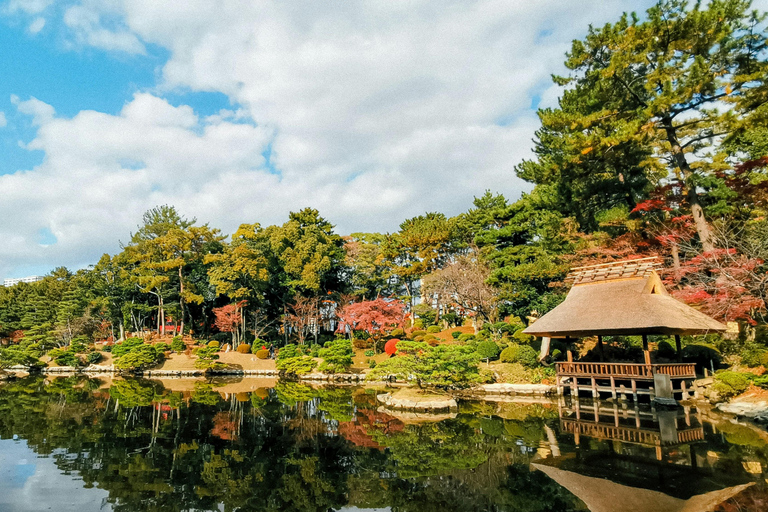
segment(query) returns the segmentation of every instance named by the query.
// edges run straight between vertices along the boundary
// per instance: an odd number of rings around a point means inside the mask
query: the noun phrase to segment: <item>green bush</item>
[[[123,370],[140,370],[156,364],[162,356],[162,353],[158,353],[154,346],[142,343],[142,344],[134,346],[131,350],[116,359],[114,365],[117,368]]]
[[[424,329],[424,321],[420,318],[419,318],[415,320],[413,324],[413,328],[418,329]]]
[[[53,349],[48,352],[48,355],[55,361],[57,365],[64,366],[72,366],[72,367],[80,365],[81,362],[74,351],[70,349],[56,348],[58,349]]]
[[[722,358],[720,351],[715,347],[713,345],[700,343],[686,345],[682,351],[682,357],[684,361],[696,363],[700,368],[710,368],[711,363],[716,369],[718,367]]]
[[[676,351],[674,347],[667,341],[662,341],[658,343],[656,352],[658,357],[661,357],[667,359],[673,359],[676,355]]]
[[[405,331],[401,328],[394,328],[389,334],[390,337],[396,338],[400,338],[404,336],[405,336]]]
[[[260,349],[261,351],[263,347],[268,348],[269,344],[263,340],[256,338],[251,345],[251,353],[256,354]]]
[[[424,341],[425,337],[423,335],[419,335],[414,337],[414,341],[419,342],[420,342]]]
[[[752,381],[754,385],[758,386],[765,389],[768,388],[768,374],[764,374],[764,375],[754,377],[753,381]]]
[[[470,334],[464,333],[465,334],[460,334],[457,338],[459,342],[466,342],[475,339],[475,335],[474,334]]]
[[[715,374],[714,378],[716,382],[711,386],[718,394],[720,398],[727,399],[739,395],[748,389],[750,384],[751,374],[731,371],[722,371]]]
[[[437,333],[441,332],[441,328],[440,327],[436,325],[431,325],[433,326],[430,326],[426,329],[427,333]]]
[[[741,363],[748,367],[757,367],[763,364],[766,359],[768,359],[768,351],[762,347],[754,344],[745,348],[741,353]]]
[[[269,350],[263,349],[258,349],[255,354],[258,359],[268,359],[270,354]]]
[[[309,373],[317,366],[317,361],[310,357],[302,356],[301,352],[295,344],[290,344],[280,349],[277,359],[276,366],[280,372],[291,375],[297,375]]]
[[[172,341],[171,345],[171,349],[175,352],[179,353],[183,352],[186,348],[186,347],[181,336],[175,336]]]
[[[198,348],[196,353],[197,359],[195,362],[195,368],[206,370],[217,370],[226,367],[226,365],[217,361],[220,357],[218,353],[219,349],[218,342],[214,342],[218,344],[211,347],[210,342],[207,346]]]
[[[236,349],[238,353],[247,354],[251,353],[251,345],[247,344],[240,344]]]
[[[209,348],[214,348],[219,349],[220,347],[221,346],[219,341],[218,341],[212,340],[214,341],[209,341],[206,346]]]
[[[427,334],[427,331],[419,329],[411,332],[411,336],[415,338],[415,337],[419,336],[423,336]]]
[[[487,361],[487,362],[498,357],[501,352],[499,346],[495,342],[491,341],[484,341],[477,344],[476,351],[482,360],[483,359]]]
[[[322,372],[329,373],[347,372],[353,363],[352,357],[354,353],[350,341],[345,339],[339,339],[332,341],[326,342],[325,347],[319,351],[319,357],[324,358],[319,368]]]
[[[124,341],[113,346],[112,349],[112,353],[115,358],[121,357],[122,355],[126,354],[135,348],[144,344],[144,340],[141,338],[135,338],[128,338]]]
[[[308,355],[309,355],[314,358],[320,357],[319,353],[322,348],[319,344],[312,344],[309,348],[309,350]],[[348,343],[349,343],[351,347],[351,342],[344,340]],[[326,344],[332,341],[334,340],[329,340]],[[339,338],[342,339],[344,338]]]
[[[364,353],[365,356],[368,357],[373,357],[375,354],[376,353],[372,350],[366,350]]]
[[[372,359],[368,361],[368,364],[369,368],[373,369],[374,368],[378,365],[377,364],[375,360]]]
[[[451,333],[452,338],[456,340],[457,339],[463,334],[459,331],[455,331]]]
[[[501,352],[500,357],[501,362],[508,363],[519,363],[527,367],[534,367],[538,365],[538,354],[532,347],[525,345],[511,344]]]
[[[103,357],[101,353],[97,351],[93,351],[88,354],[86,360],[88,364],[95,364],[101,361]]]
[[[163,342],[159,342],[159,343],[154,344],[155,349],[160,352],[164,352],[170,349],[169,345]]]

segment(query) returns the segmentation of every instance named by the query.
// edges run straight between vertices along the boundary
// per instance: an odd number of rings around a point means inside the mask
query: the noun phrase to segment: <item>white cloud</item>
[[[629,0],[590,3],[549,0],[525,3],[502,0],[450,1],[443,0],[348,2],[228,1],[86,0],[65,10],[64,22],[79,43],[119,52],[143,54],[147,45],[158,45],[170,51],[155,94],[175,89],[224,92],[237,107],[200,119],[189,106],[174,107],[156,95],[138,93],[116,116],[86,110],[71,119],[56,118],[53,107],[33,99],[16,102],[19,111],[32,116],[40,129],[28,148],[45,151],[44,163],[33,170],[0,177],[0,217],[14,219],[0,227],[0,237],[7,241],[0,250],[0,272],[27,261],[74,265],[96,260],[99,253],[126,239],[147,208],[167,202],[182,212],[230,232],[241,222],[282,223],[290,210],[313,205],[341,231],[394,230],[403,219],[434,209],[453,215],[468,208],[473,197],[490,188],[513,198],[529,187],[514,176],[514,165],[530,155],[531,139],[539,121],[530,107],[535,96],[547,104],[556,101],[557,90],[551,87],[550,74],[563,72],[564,54],[573,38],[583,36],[588,25],[617,19],[621,11],[639,7]],[[34,236],[42,228],[50,229],[59,242],[43,249]],[[261,154],[270,147],[272,172]]]
[[[0,128],[7,126],[7,121],[6,117],[4,113],[0,111]]]
[[[47,21],[42,17],[38,17],[31,22],[28,28],[29,32],[33,34],[38,34],[44,27]]]
[[[12,13],[22,12],[28,14],[34,15],[39,14],[46,10],[49,6],[53,4],[55,0],[10,0],[6,6],[6,11]]]

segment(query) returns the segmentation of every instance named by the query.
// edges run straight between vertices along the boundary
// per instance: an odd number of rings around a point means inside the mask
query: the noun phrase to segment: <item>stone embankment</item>
[[[475,389],[481,394],[488,395],[498,395],[513,396],[517,395],[534,396],[548,396],[556,394],[557,390],[556,386],[544,384],[522,384],[500,383],[484,384]]]
[[[745,418],[761,425],[768,425],[768,402],[761,400],[757,401],[749,400],[739,400],[738,398],[730,402],[717,404],[715,408],[721,412],[734,415],[738,418]]]

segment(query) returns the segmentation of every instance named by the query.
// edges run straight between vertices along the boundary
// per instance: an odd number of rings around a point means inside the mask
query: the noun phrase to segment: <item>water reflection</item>
[[[500,403],[462,402],[457,417],[434,421],[385,410],[376,400],[376,391],[359,388],[316,388],[300,383],[261,383],[254,379],[208,382],[185,380],[160,382],[135,379],[107,381],[72,377],[49,380],[31,378],[5,384],[0,389],[0,437],[7,440],[15,435],[39,456],[50,456],[59,472],[83,479],[69,481],[73,495],[87,488],[101,489],[92,509],[135,510],[326,510],[387,509],[401,511],[491,510],[546,511],[618,510],[615,500],[602,509],[580,490],[584,486],[607,490],[605,478],[620,486],[650,491],[684,503],[693,496],[764,479],[768,440],[758,431],[730,424],[713,427],[712,420],[693,408],[665,416],[662,412],[625,410],[583,402]],[[0,458],[0,470],[16,462]]]

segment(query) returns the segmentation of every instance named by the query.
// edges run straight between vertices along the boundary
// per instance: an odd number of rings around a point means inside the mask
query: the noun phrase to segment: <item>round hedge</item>
[[[262,359],[268,359],[269,357],[269,351],[264,349],[259,349],[255,354],[257,358]]]
[[[237,352],[240,353],[246,354],[250,353],[251,349],[251,345],[247,344],[240,344],[237,348]]]

